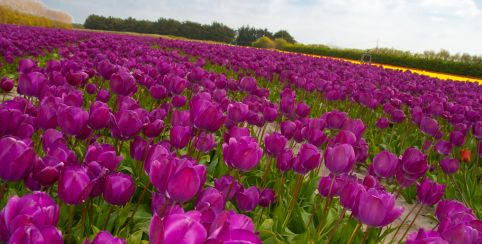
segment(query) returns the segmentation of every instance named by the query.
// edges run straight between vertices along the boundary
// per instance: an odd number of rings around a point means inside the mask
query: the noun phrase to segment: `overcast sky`
[[[155,20],[161,16],[181,20],[189,20],[202,23],[221,22],[233,28],[248,25],[258,27],[265,27],[274,32],[280,29],[286,29],[301,43],[318,43],[347,48],[375,48],[378,38],[380,47],[390,47],[418,52],[425,50],[439,50],[443,47],[452,53],[463,52],[482,55],[482,0],[233,0],[72,0],[41,0],[49,7],[66,11],[72,15],[75,23],[82,23],[89,14],[95,14],[125,18],[129,16],[140,19]]]

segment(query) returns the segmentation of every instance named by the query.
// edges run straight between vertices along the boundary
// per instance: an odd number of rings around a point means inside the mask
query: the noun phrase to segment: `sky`
[[[71,14],[75,23],[82,23],[89,14],[126,18],[130,16],[139,19],[155,20],[162,17],[194,21],[206,24],[216,21],[221,22],[233,28],[248,25],[260,28],[267,28],[273,32],[284,29],[291,33],[298,42],[310,44],[324,44],[344,48],[358,48],[363,49],[376,47],[378,41],[380,47],[393,48],[415,52],[421,52],[425,50],[439,50],[443,48],[453,53],[466,53],[482,55],[482,0],[233,0],[67,0],[39,0],[51,8],[62,10]]]

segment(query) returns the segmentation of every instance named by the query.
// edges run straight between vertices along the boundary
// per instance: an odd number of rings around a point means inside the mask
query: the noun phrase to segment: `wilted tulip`
[[[13,137],[4,137],[0,139],[0,149],[1,147],[0,156],[0,178],[5,181],[17,181],[23,179],[29,172],[33,166],[35,161],[36,156],[34,150],[23,141],[16,139]]]
[[[236,206],[237,206],[239,210],[248,212],[254,210],[258,204],[260,199],[260,195],[259,190],[254,186],[252,186],[248,188],[237,192],[235,197],[236,199]]]
[[[82,131],[87,125],[89,118],[89,113],[81,108],[72,106],[67,106],[59,109],[57,115],[57,121],[62,130],[65,134],[79,136],[82,132]]]
[[[152,219],[149,229],[149,242],[154,244],[169,243],[188,243],[199,244],[204,243],[207,237],[207,232],[200,222],[201,213],[195,211],[179,214],[172,214],[162,218],[155,214]]]
[[[391,194],[381,190],[375,188],[371,188],[366,191],[361,191],[354,208],[353,209],[353,215],[361,222],[371,227],[380,227],[388,225],[400,216],[404,210],[404,207],[395,207],[395,198]]]
[[[67,204],[75,205],[83,203],[89,196],[92,190],[93,184],[91,184],[90,178],[85,169],[77,166],[69,166],[64,168],[59,178],[58,187],[58,194],[60,199]]]
[[[276,132],[273,133],[268,135],[264,138],[264,140],[265,148],[269,155],[274,156],[278,155],[279,154],[284,151],[287,141],[287,139],[282,135]]]
[[[255,139],[251,137],[245,136],[246,137],[235,138],[231,137],[228,143],[223,143],[223,157],[226,164],[231,167],[244,171],[248,171],[256,167],[260,160],[263,152],[257,143]]]
[[[354,150],[352,146],[348,144],[340,144],[333,147],[328,147],[325,152],[325,166],[335,175],[347,173],[351,171],[354,165],[356,159]]]
[[[170,133],[170,141],[171,145],[179,149],[185,148],[191,139],[192,135],[192,128],[189,126],[175,126],[171,128]]]
[[[111,236],[113,235],[106,231],[100,231],[91,242],[87,239],[85,240],[84,244],[107,244],[105,243],[112,244],[126,244],[126,242],[124,239],[117,237]]]
[[[446,174],[451,174],[455,173],[459,169],[460,165],[459,161],[455,158],[445,158],[441,160],[439,162],[442,169]]]
[[[318,150],[314,145],[310,144],[303,144],[300,149],[297,156],[294,158],[293,165],[294,171],[301,174],[305,174],[310,171],[316,168],[320,165],[321,156]]]
[[[421,203],[426,205],[431,206],[435,204],[441,199],[444,194],[445,189],[445,185],[441,184],[439,184],[427,178],[425,178],[422,182],[417,184],[417,194],[418,198]]]
[[[106,202],[113,205],[125,205],[130,199],[133,195],[136,189],[135,184],[131,176],[123,173],[110,173],[106,178],[104,183],[103,196]]]
[[[399,163],[400,161],[398,157],[392,153],[387,150],[384,150],[377,154],[373,159],[373,163],[372,163],[375,174],[379,177],[385,178],[389,178],[395,175],[398,169]]]

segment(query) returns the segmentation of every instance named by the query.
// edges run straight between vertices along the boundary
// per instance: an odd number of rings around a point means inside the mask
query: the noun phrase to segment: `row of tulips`
[[[0,104],[0,167],[2,210],[0,217],[0,240],[11,243],[62,242],[122,243],[127,242],[180,243],[378,242],[403,241],[422,210],[434,206],[438,225],[432,230],[421,229],[407,236],[406,243],[479,243],[482,239],[481,223],[474,212],[480,213],[480,193],[477,193],[482,139],[480,86],[466,83],[447,82],[365,66],[350,65],[342,62],[260,50],[142,37],[2,25],[1,52],[3,56],[1,85],[5,101]],[[388,130],[405,133],[418,126],[421,132],[410,132],[410,136],[419,137],[411,141],[397,135],[382,147],[382,134]],[[442,200],[448,190],[469,193],[471,199]],[[394,222],[406,210],[396,203],[402,196],[406,201],[417,201],[401,221]],[[476,158],[458,157],[461,147],[472,148]],[[467,165],[460,165],[459,160],[468,161]],[[454,174],[464,174],[462,181]]]

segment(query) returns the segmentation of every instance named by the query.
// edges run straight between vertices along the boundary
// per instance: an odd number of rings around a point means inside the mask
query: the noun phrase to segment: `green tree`
[[[288,31],[284,30],[280,30],[274,34],[274,38],[281,38],[285,40],[290,43],[296,43],[295,39],[293,37]]]
[[[252,46],[260,48],[266,48],[271,49],[275,48],[275,42],[273,42],[270,38],[266,36],[263,36],[259,38],[252,43]]]

